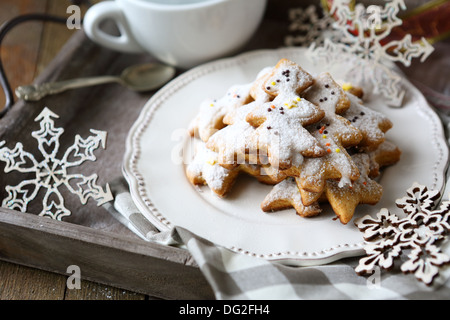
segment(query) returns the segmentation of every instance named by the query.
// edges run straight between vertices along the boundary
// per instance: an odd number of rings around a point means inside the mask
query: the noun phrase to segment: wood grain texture
[[[189,254],[186,250],[158,245],[111,233],[69,223],[48,219],[25,213],[16,213],[11,210],[0,208],[0,258],[4,260],[60,274],[66,274],[68,266],[75,265],[79,267],[82,279],[96,282],[162,298],[175,299],[186,297],[194,299],[206,299],[212,297],[211,289]]]
[[[88,281],[82,281],[80,289],[67,289],[64,298],[66,300],[147,300],[148,298],[144,295],[137,293],[132,292],[114,287],[108,286],[94,282]]]
[[[43,23],[39,22],[31,21],[15,27],[9,32],[3,40],[0,52],[5,70],[12,87],[14,88],[24,83],[29,83],[34,80],[40,48],[40,41],[43,30]],[[19,15],[46,11],[47,0],[34,1],[32,0],[23,0],[19,1],[11,0],[3,0],[0,5],[0,23],[2,24]],[[5,105],[5,97],[2,90],[0,93],[0,110]]]
[[[64,297],[66,282],[65,277],[56,275],[52,273],[2,261],[0,264],[0,300],[62,300]]]

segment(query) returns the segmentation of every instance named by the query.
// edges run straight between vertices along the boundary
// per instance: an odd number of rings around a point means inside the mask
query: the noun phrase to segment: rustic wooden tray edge
[[[71,265],[79,266],[81,273],[81,278],[157,297],[169,299],[212,299],[213,295],[209,285],[187,250],[137,240],[91,228],[41,217],[31,214],[0,208],[0,259],[11,262],[65,275],[70,275],[66,269]]]

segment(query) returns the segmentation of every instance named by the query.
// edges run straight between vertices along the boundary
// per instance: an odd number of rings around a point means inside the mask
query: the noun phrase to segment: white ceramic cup
[[[83,27],[88,37],[98,44],[114,50],[130,53],[147,52],[165,63],[182,68],[189,68],[204,62],[233,53],[245,44],[254,34],[260,24],[264,14],[267,0],[116,0],[101,2],[94,5],[85,13]],[[120,32],[120,36],[113,36],[103,31],[100,27],[105,20],[114,20]]]

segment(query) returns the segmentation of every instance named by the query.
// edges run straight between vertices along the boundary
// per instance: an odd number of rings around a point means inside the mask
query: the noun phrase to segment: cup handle
[[[142,53],[144,51],[134,38],[132,34],[129,26],[123,13],[116,3],[115,1],[107,1],[98,3],[89,8],[84,17],[83,22],[83,27],[86,34],[91,40],[103,46],[113,50],[129,53]],[[100,29],[101,23],[107,19],[111,19],[115,22],[120,32],[120,36],[113,36]]]

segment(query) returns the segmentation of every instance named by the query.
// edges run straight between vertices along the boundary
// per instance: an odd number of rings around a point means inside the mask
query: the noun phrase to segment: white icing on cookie
[[[251,138],[255,130],[246,120],[248,113],[254,109],[256,105],[262,104],[269,101],[269,96],[261,87],[255,87],[252,89],[254,101],[230,111],[225,115],[224,120],[229,125],[213,134],[208,140],[206,145],[210,149],[218,153],[218,160],[221,165],[236,165],[245,163],[246,161],[250,164],[257,164],[258,160],[253,157],[248,162],[248,154],[256,154],[257,146],[252,142]],[[267,74],[271,69],[266,68],[259,72],[256,82]]]
[[[187,166],[186,171],[187,175],[194,184],[207,184],[215,193],[222,194],[224,191],[224,181],[230,177],[231,171],[219,165],[217,159],[217,154],[207,148],[203,142],[199,141],[196,145],[195,155],[192,161]]]
[[[286,59],[281,59],[278,63],[274,68],[272,73],[266,80],[263,87],[265,91],[269,94],[273,96],[277,96],[281,94],[299,94],[307,88],[312,85],[314,81],[313,77],[309,73],[305,71],[297,64],[293,62]]]
[[[191,135],[197,135],[202,141],[207,141],[210,136],[225,126],[223,119],[227,113],[251,101],[250,91],[252,83],[232,86],[222,98],[218,99],[207,99],[202,102],[200,106],[200,109],[197,115],[191,122],[189,128]]]
[[[258,145],[258,150],[268,156],[270,164],[275,167],[279,166],[283,168],[293,166],[299,166],[303,161],[303,156],[323,156],[324,151],[304,127],[323,118],[324,112],[312,103],[300,97],[299,93],[314,82],[312,77],[295,64],[284,59],[275,68],[264,84],[264,90],[270,94],[277,94],[273,100],[260,104],[255,104],[255,108],[247,115],[247,121],[253,126],[257,128],[252,139],[254,145]]]
[[[251,143],[258,146],[260,153],[267,154],[270,164],[275,167],[280,166],[299,166],[303,161],[304,156],[324,155],[323,151],[318,144],[317,140],[311,136],[304,126],[320,117],[320,111],[312,104],[305,100],[297,101],[298,96],[287,97],[283,95],[279,95],[271,102],[256,106],[256,107],[247,118],[247,122],[250,117],[260,117],[265,119],[256,129]]]
[[[256,148],[253,146],[250,138],[253,134],[255,130],[245,119],[249,111],[253,109],[253,103],[251,103],[241,107],[235,111],[235,116],[232,124],[218,131],[210,137],[206,144],[208,148],[218,153],[218,162],[223,165],[232,165],[241,164],[246,162],[246,155]]]
[[[300,177],[302,182],[302,187],[318,192],[324,187],[325,180],[330,179],[340,179],[340,185],[346,185],[358,178],[358,172],[357,168],[348,154],[345,147],[351,145],[355,145],[360,141],[362,137],[358,129],[351,125],[350,122],[336,113],[338,107],[342,109],[342,105],[347,104],[342,102],[343,98],[347,101],[346,96],[344,92],[328,73],[323,73],[317,77],[314,85],[305,92],[305,98],[316,103],[325,112],[325,116],[319,123],[309,126],[308,129],[327,153],[323,158],[310,158],[305,160]],[[318,184],[317,189],[312,188],[312,184]]]

